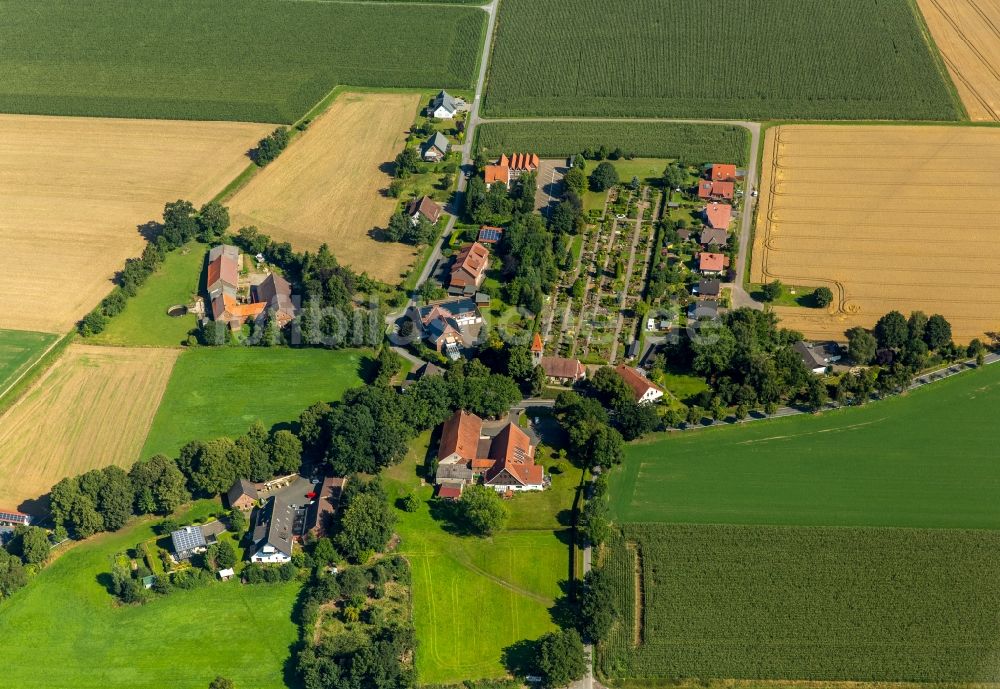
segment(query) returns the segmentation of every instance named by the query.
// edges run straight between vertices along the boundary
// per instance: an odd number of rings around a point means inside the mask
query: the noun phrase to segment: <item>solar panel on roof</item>
[[[501,235],[500,231],[493,229],[486,229],[480,231],[479,235],[479,239],[487,241],[499,241]]]

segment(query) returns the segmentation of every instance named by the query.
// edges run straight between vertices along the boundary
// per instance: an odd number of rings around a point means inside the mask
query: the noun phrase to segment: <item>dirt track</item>
[[[916,0],[937,45],[971,119],[985,121],[1000,121],[1000,4],[993,0]]]
[[[325,113],[275,161],[258,174],[228,202],[235,226],[254,225],[277,240],[290,242],[297,250],[315,249],[325,241],[340,262],[394,284],[413,261],[415,253],[408,245],[375,241],[369,234],[374,228],[385,228],[397,201],[383,194],[392,179],[384,168],[403,148],[407,130],[412,123],[419,99],[415,94],[345,94],[340,95]]]
[[[166,121],[0,115],[0,245],[3,249],[3,268],[0,272],[0,292],[8,297],[0,315],[0,327],[64,333],[111,290],[110,280],[126,258],[140,254],[146,242],[137,226],[160,218],[164,203],[182,198],[201,204],[211,198],[249,163],[245,154],[273,125],[245,123]]]
[[[72,345],[31,388],[20,401],[0,417],[0,508],[18,508],[22,503],[47,493],[52,484],[64,477],[111,464],[128,467],[137,459],[168,380],[179,350],[150,348],[136,349]]]
[[[828,126],[797,125],[772,128],[766,134],[761,196],[751,271],[753,283],[778,279],[787,284],[831,287],[835,302],[829,310],[777,307],[785,326],[815,338],[843,338],[844,329],[857,325],[871,326],[882,314],[893,309],[944,314],[952,323],[956,341],[965,341],[1000,328],[1000,190],[992,174],[1000,162],[1000,129],[964,127]]]

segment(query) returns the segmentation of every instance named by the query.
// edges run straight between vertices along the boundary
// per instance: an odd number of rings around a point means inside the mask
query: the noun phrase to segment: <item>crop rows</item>
[[[610,151],[618,148],[627,153],[640,157],[663,158],[675,158],[696,163],[715,161],[727,161],[742,165],[746,163],[749,147],[749,132],[741,127],[725,125],[697,125],[661,122],[578,122],[561,122],[487,123],[477,128],[477,147],[493,158],[503,152],[520,151],[532,151],[543,157],[560,157],[582,152],[585,148],[597,149],[603,145]]]
[[[605,561],[616,579],[622,616],[633,614],[627,600],[634,585],[628,573],[631,561],[624,542],[635,542],[641,553],[644,592],[643,643],[637,648],[631,643],[626,622],[601,649],[600,667],[614,678],[727,677],[770,679],[947,682],[997,682],[1000,676],[1000,533],[987,531],[857,528],[667,525],[625,525],[623,535],[612,539]]]
[[[6,66],[0,88],[0,111],[20,113],[182,119],[216,119],[292,123],[337,85],[423,89],[471,89],[486,17],[479,8],[408,5],[381,6],[349,3],[204,0],[173,0],[166,2],[35,0],[29,4],[0,0],[0,62]]]
[[[502,0],[485,107],[487,115],[577,115],[801,119],[957,119],[963,112],[945,71],[933,55],[909,0],[766,0],[724,0],[708,8],[703,0]]]

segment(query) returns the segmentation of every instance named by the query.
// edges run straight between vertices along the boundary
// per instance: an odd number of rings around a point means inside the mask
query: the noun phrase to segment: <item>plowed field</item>
[[[956,342],[963,342],[1000,328],[1000,189],[993,178],[1000,162],[1000,130],[972,127],[819,126],[795,125],[772,128],[766,134],[763,173],[751,272],[753,283],[778,279],[787,284],[831,287],[835,303],[828,310],[776,307],[785,325],[813,338],[843,338],[844,329],[857,325],[872,326],[881,315],[892,309],[942,314],[952,322]]]

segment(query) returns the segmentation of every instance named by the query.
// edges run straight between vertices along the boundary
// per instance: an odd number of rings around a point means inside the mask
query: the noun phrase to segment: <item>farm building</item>
[[[251,296],[254,303],[264,304],[273,315],[280,327],[285,327],[293,320],[298,312],[293,300],[291,285],[283,276],[270,272],[263,281],[251,287]]]
[[[0,510],[0,525],[13,527],[20,526],[27,526],[31,524],[31,517],[27,515],[14,510],[4,509],[6,510]]]
[[[296,518],[296,511],[282,495],[275,495],[268,498],[262,507],[255,511],[250,533],[252,545],[250,561],[257,563],[284,563],[290,561],[293,550],[293,541]]]
[[[487,226],[483,225],[479,231],[477,241],[482,244],[487,245],[492,245],[497,244],[500,240],[504,231],[502,227]]]
[[[443,208],[428,196],[423,196],[418,199],[414,199],[407,204],[406,209],[406,214],[411,218],[411,222],[416,226],[422,217],[432,223],[437,223],[441,216]]]
[[[321,538],[326,535],[336,512],[339,508],[344,489],[348,478],[327,476],[322,481],[318,494],[309,507],[307,518],[308,531]]]
[[[543,467],[534,463],[535,448],[528,437],[516,424],[508,423],[493,438],[483,434],[483,420],[476,415],[459,409],[443,424],[438,454],[438,468],[435,480],[441,486],[470,484],[481,478],[484,484],[499,492],[517,492],[542,490],[546,484]]]
[[[480,243],[476,242],[463,247],[456,256],[450,274],[449,291],[456,294],[474,294],[483,281],[489,264],[489,250]]]
[[[821,342],[817,343],[802,341],[793,344],[793,349],[799,356],[808,370],[815,374],[825,374],[830,366],[841,360],[843,353],[840,345],[834,342]]]
[[[281,276],[271,273],[256,285],[241,284],[240,276],[242,259],[239,249],[231,245],[219,245],[212,248],[209,253],[206,283],[206,291],[208,295],[214,320],[228,324],[233,331],[238,330],[249,319],[260,319],[269,307],[282,327],[295,318],[296,310],[292,300],[291,285]]]
[[[728,267],[730,262],[728,257],[720,253],[702,252],[698,255],[699,267],[699,271],[705,275],[721,275]]]
[[[709,203],[704,210],[705,219],[709,227],[715,229],[727,230],[732,221],[732,205],[721,203]]]
[[[231,509],[239,509],[243,511],[250,511],[257,503],[259,496],[254,484],[247,480],[242,478],[236,480],[227,493],[227,497],[228,503]]]
[[[698,198],[705,200],[732,200],[734,196],[734,184],[730,182],[704,180],[700,180],[698,186]]]
[[[439,162],[445,158],[450,148],[448,140],[441,132],[437,132],[421,146],[421,156],[424,161],[431,162]]]
[[[711,166],[710,177],[710,181],[715,182],[735,182],[737,179],[737,167],[733,164],[724,164],[716,163]]]
[[[440,499],[454,502],[460,499],[463,491],[463,484],[458,483],[456,484],[442,484],[437,487],[436,496]]]
[[[641,373],[635,368],[623,364],[619,364],[615,369],[616,373],[619,375],[632,391],[636,402],[642,404],[655,402],[664,396],[664,391],[658,386],[650,381]]]
[[[484,168],[484,178],[488,189],[493,184],[501,182],[510,187],[512,182],[516,180],[526,173],[537,171],[540,161],[538,154],[530,154],[514,153],[509,156],[505,154],[500,157],[496,164],[488,165]]]
[[[473,341],[473,335],[468,329],[483,322],[482,316],[474,300],[469,298],[462,298],[432,303],[422,307],[411,306],[408,314],[423,339],[429,342],[438,352],[442,352],[456,360],[460,355],[460,348],[466,344],[466,340]]]
[[[432,99],[426,112],[428,117],[440,119],[453,119],[458,113],[468,109],[464,100],[454,97],[442,90]]]
[[[699,242],[702,246],[707,247],[712,245],[723,246],[727,244],[729,236],[729,232],[724,229],[704,228],[699,236]]]

